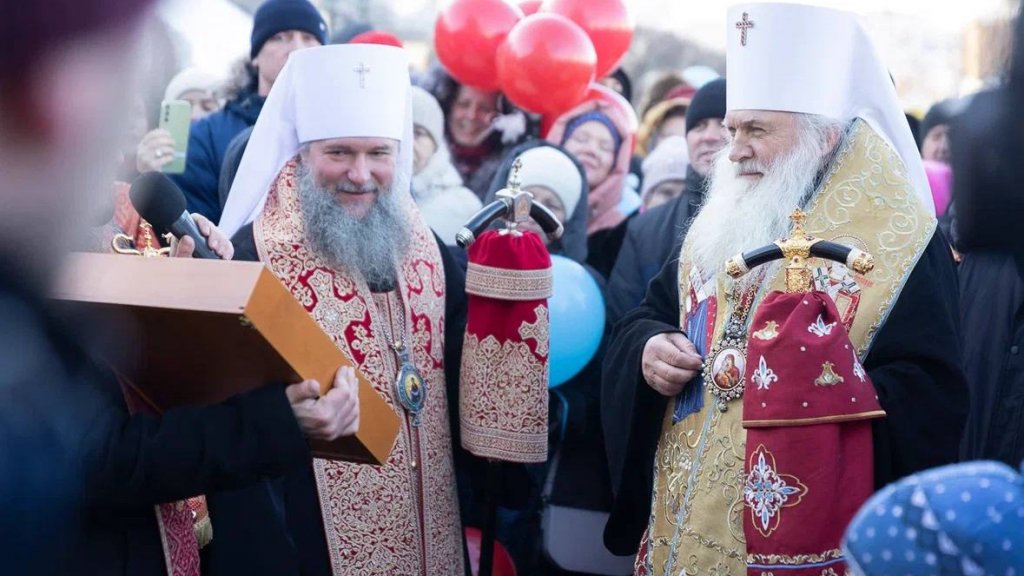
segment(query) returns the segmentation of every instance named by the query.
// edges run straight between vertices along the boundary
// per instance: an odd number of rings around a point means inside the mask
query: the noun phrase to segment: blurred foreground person
[[[1004,85],[976,95],[962,113],[952,123],[952,164],[955,175],[953,196],[956,209],[957,247],[966,250],[1002,250],[1024,259],[1024,235],[1019,233],[1020,215],[1024,213],[1024,189],[1020,184],[1024,179],[1024,165],[1020,161],[1020,152],[1024,147],[1024,109],[1019,105],[1024,97],[1024,20],[1018,17],[1014,25],[1013,55]]]
[[[132,56],[138,49],[136,34],[149,2],[132,0],[86,0],[72,4],[46,2],[26,3],[0,20],[0,195],[0,364],[5,368],[0,376],[0,538],[6,574],[108,574],[198,576],[199,558],[190,511],[180,499],[250,483],[311,461],[304,435],[325,439],[353,433],[359,424],[354,372],[340,372],[331,393],[317,400],[318,383],[306,382],[288,387],[270,386],[211,407],[171,409],[160,416],[130,413],[132,399],[109,371],[94,362],[96,348],[112,342],[124,348],[123,335],[110,326],[105,333],[55,313],[44,299],[68,249],[84,241],[86,230],[97,221],[115,169],[110,159],[125,125],[115,112],[124,110],[134,95],[123,89],[125,71],[134,69]],[[68,94],[76,95],[74,107],[67,104]]]
[[[1024,238],[1019,229],[1024,207],[1023,171],[1019,152],[1024,148],[1024,117],[1019,104],[1024,96],[1024,21],[1018,17],[1015,25],[1014,52],[1006,83],[1001,87],[975,95],[965,112],[954,121],[952,132],[955,206],[957,211],[954,226],[958,249],[963,253],[963,261],[959,269],[964,333],[974,337],[964,339],[965,361],[971,388],[970,412],[964,437],[963,457],[969,459],[995,459],[1016,467],[1024,460],[1024,429],[1021,425],[1021,414],[1024,409]]]
[[[881,491],[865,503],[847,529],[843,548],[854,576],[887,576],[895,574],[936,574],[945,576],[1015,575],[1024,564],[1024,479],[1019,470],[998,462],[983,461],[950,465],[915,474]]]

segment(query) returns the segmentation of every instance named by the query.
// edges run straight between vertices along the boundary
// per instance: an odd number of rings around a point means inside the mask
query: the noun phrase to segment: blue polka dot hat
[[[945,466],[913,475],[887,487],[868,500],[856,515],[846,531],[844,547],[852,573],[865,576],[941,576],[954,575],[977,576],[1024,576],[1024,478],[1012,468],[997,462],[980,461]]]

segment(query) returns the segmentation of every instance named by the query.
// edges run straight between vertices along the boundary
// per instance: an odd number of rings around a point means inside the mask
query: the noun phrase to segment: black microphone
[[[188,212],[184,195],[178,186],[161,172],[145,172],[133,181],[129,193],[131,203],[142,217],[151,224],[158,233],[163,234],[168,232],[180,239],[186,236],[191,237],[195,243],[194,257],[209,259],[219,259],[218,255],[209,248],[206,239],[198,229],[194,221]]]

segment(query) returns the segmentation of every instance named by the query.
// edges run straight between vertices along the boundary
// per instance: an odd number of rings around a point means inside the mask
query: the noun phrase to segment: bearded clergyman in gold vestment
[[[731,8],[728,23],[728,109],[725,121],[732,140],[717,159],[704,205],[689,228],[679,258],[671,260],[651,283],[643,304],[616,325],[604,364],[603,422],[615,499],[604,537],[609,549],[620,554],[638,552],[636,574],[679,575],[809,574],[832,576],[846,571],[840,548],[804,554],[757,555],[749,552],[743,526],[751,505],[751,480],[744,457],[747,435],[743,420],[742,381],[726,389],[715,376],[732,362],[741,374],[749,374],[744,341],[762,298],[784,285],[780,266],[765,266],[737,281],[726,276],[724,263],[731,257],[787,237],[794,208],[804,209],[806,233],[873,254],[876,268],[865,276],[841,264],[812,259],[814,290],[830,296],[855,351],[854,364],[866,370],[886,417],[870,420],[873,477],[875,489],[911,472],[955,461],[968,401],[961,361],[955,270],[948,245],[939,233],[920,158],[890,79],[855,16],[835,10],[784,4],[754,4]],[[786,500],[809,479],[794,478],[769,459],[765,469],[775,481],[776,499],[758,511],[766,522],[784,522],[798,499]],[[828,458],[819,463],[824,473],[847,465]],[[733,325],[740,340],[725,338]],[[798,541],[785,544],[799,551]]]

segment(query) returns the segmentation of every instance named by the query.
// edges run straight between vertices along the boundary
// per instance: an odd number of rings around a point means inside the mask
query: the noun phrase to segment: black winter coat
[[[960,267],[961,315],[964,338],[964,360],[971,396],[970,409],[963,442],[963,458],[968,459],[996,459],[1016,468],[1024,459],[1024,255],[1016,259],[1008,254],[988,253],[972,253],[966,255]]]
[[[609,323],[613,324],[639,305],[643,298],[650,280],[655,277],[667,261],[677,259],[686,232],[692,219],[696,214],[703,200],[706,181],[690,166],[687,175],[686,187],[681,195],[662,206],[657,207],[634,218],[629,222],[623,243],[608,281],[606,301]]]
[[[102,341],[115,341],[123,347],[126,331],[58,316],[48,310],[54,306],[34,298],[38,290],[18,288],[11,275],[0,276],[0,400],[0,502],[5,509],[0,525],[0,542],[5,558],[4,574],[164,575],[165,563],[154,505],[218,491],[237,488],[280,475],[311,461],[310,453],[281,386],[266,387],[211,407],[170,409],[160,417],[129,414],[120,387],[113,375],[94,361],[93,349]],[[227,532],[238,528],[222,523],[216,530]]]

